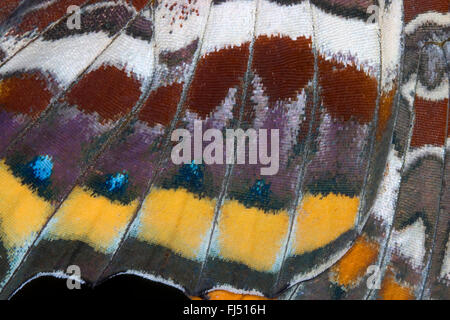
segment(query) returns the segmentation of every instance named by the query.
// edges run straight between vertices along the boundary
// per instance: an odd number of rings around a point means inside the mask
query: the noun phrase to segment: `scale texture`
[[[179,288],[188,296],[207,298],[346,299],[450,299],[450,224],[449,109],[450,19],[449,0],[4,0],[0,4],[0,298],[9,299],[26,283],[39,276],[69,277],[68,266],[79,266],[83,282],[94,285],[118,274],[132,274]],[[276,175],[263,175],[264,164],[173,163],[171,155],[177,143],[170,138],[176,129],[185,129],[193,135],[199,123],[204,130],[255,129],[279,130],[279,167]]]

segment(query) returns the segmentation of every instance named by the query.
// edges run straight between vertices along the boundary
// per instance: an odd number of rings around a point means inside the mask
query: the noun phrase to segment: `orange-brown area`
[[[446,13],[449,11],[449,4],[448,0],[404,0],[404,17],[405,23],[407,23],[414,19],[418,15],[429,11],[433,11],[437,12]]]
[[[41,113],[47,106],[52,98],[52,94],[50,91],[48,82],[38,73],[33,73],[31,74],[24,74],[16,75],[6,79],[0,80],[0,107],[5,110],[13,113],[26,114],[34,117]]]
[[[98,113],[101,117],[100,121],[105,122],[109,120],[116,120],[125,114],[129,112],[138,100],[141,92],[140,87],[140,82],[132,76],[128,76],[126,72],[113,66],[103,66],[88,73],[75,85],[67,97],[69,103],[78,106],[78,108],[89,113]]]
[[[448,99],[436,101],[432,101],[417,97],[416,97],[414,105],[415,111],[415,121],[411,143],[412,148],[428,145],[443,146],[445,142],[448,103]]]
[[[205,298],[208,300],[271,300],[269,299],[261,296],[244,294],[238,294],[223,290],[217,290],[207,293],[207,294]]]
[[[346,121],[352,119],[361,124],[369,123],[373,119],[377,95],[377,80],[356,67],[355,65],[344,65],[333,60],[326,60],[322,57],[319,57],[319,85],[321,88],[320,94],[324,106],[329,114],[335,119]]]
[[[388,271],[385,277],[382,282],[381,287],[379,294],[382,300],[412,300],[415,298],[411,289],[408,287],[398,282],[393,275],[391,271]]]
[[[388,123],[392,115],[392,111],[394,99],[396,92],[396,86],[391,91],[387,92],[383,92],[381,96],[380,101],[378,117],[378,121],[376,133],[376,140],[380,141],[386,129]]]
[[[348,287],[356,284],[359,279],[366,274],[368,267],[374,263],[378,255],[379,247],[378,243],[371,241],[364,235],[358,238],[353,246],[339,261],[336,265],[332,267],[332,281],[337,283],[342,286]]]
[[[34,29],[36,28],[39,32],[47,27],[47,26],[63,17],[67,12],[67,8],[72,5],[80,6],[84,4],[87,0],[63,0],[59,1],[55,1],[48,6],[44,8],[30,12],[24,16],[19,26],[18,32],[23,33]]]
[[[176,113],[177,106],[181,96],[183,85],[179,83],[174,83],[170,85],[160,87],[151,93],[138,115],[139,119],[148,123],[152,127],[157,124],[168,125]]]
[[[260,36],[255,40],[252,67],[257,74],[261,77],[265,91],[269,99],[269,103],[273,103],[278,100],[293,99],[301,89],[307,85],[308,81],[312,80],[314,73],[314,56],[311,47],[311,40],[301,37],[294,40],[288,37],[274,37]]]
[[[197,67],[188,95],[187,104],[188,108],[203,117],[208,116],[225,98],[230,88],[233,88],[241,85],[245,74],[249,55],[249,44],[245,43],[237,47],[228,48],[213,52],[211,52],[200,58]]]

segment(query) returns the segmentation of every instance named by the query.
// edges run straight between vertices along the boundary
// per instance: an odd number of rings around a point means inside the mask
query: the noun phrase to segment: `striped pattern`
[[[190,296],[201,296],[208,299],[258,296],[287,299],[449,299],[450,263],[448,217],[448,65],[450,25],[447,1],[434,0],[420,5],[414,0],[380,2],[374,19],[372,1],[315,0],[291,1],[257,0],[70,1],[81,8],[81,29],[68,29],[67,0],[6,2],[0,8],[0,124],[2,131],[0,142],[0,298],[9,298],[29,279],[41,273],[63,274],[69,265],[79,265],[83,280],[93,284],[117,274],[129,273],[177,287]],[[170,153],[177,143],[170,139],[175,129],[185,129],[194,136],[198,124],[203,129],[280,129],[279,171],[274,175],[261,175],[262,164],[206,164],[197,159],[189,164],[173,164]],[[370,266],[379,270],[379,286],[368,286]]]

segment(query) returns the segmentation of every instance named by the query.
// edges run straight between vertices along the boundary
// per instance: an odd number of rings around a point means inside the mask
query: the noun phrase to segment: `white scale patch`
[[[152,74],[154,66],[154,49],[153,42],[149,42],[144,40],[134,38],[124,33],[122,33],[95,62],[91,68],[94,70],[105,64],[117,66],[120,69],[124,68],[127,73],[133,73],[137,76],[138,80],[143,81],[150,78]]]
[[[211,5],[211,0],[192,0],[191,3],[175,0],[169,0],[162,3],[158,8],[155,14],[155,35],[158,51],[176,51],[185,47],[194,41],[201,38]],[[184,5],[186,8],[179,7]],[[182,18],[180,20],[180,12]]]
[[[313,6],[313,18],[316,31],[316,39],[317,47],[321,54],[328,59],[334,59],[345,65],[355,64],[367,73],[373,74],[378,72],[380,65],[380,45],[378,25],[369,23],[355,19],[347,19],[326,13],[319,9]]]
[[[27,33],[25,36],[21,37],[15,37],[10,35],[6,35],[0,38],[0,49],[4,51],[6,56],[6,58],[10,57],[20,50],[23,47],[27,44],[36,36],[36,32],[32,31],[34,32]]]
[[[392,238],[392,245],[391,250],[399,254],[408,260],[411,265],[415,268],[420,269],[423,265],[424,258],[426,253],[425,246],[426,229],[422,219],[418,219],[414,224],[409,226],[403,230],[399,231],[393,231]]]
[[[201,52],[202,55],[211,52],[218,51],[223,48],[239,46],[252,40],[254,33],[256,6],[256,1],[251,1],[235,0],[212,6],[204,39]]]
[[[379,187],[377,195],[370,214],[372,215],[384,225],[389,226],[392,224],[396,209],[397,199],[401,181],[401,172],[402,162],[392,145],[388,155],[387,164],[384,175]]]
[[[447,243],[446,247],[445,256],[443,260],[442,266],[440,274],[440,277],[445,280],[450,281],[450,239]]]
[[[443,147],[439,147],[426,145],[426,146],[421,147],[407,152],[405,163],[405,171],[420,159],[429,156],[434,156],[439,159],[443,160],[444,156],[444,149]]]
[[[408,82],[402,85],[401,91],[402,95],[408,102],[410,106],[413,106],[415,96],[431,101],[439,101],[443,100],[448,99],[449,93],[449,81],[448,77],[444,77],[436,88],[429,90],[424,86],[417,79],[417,74],[412,74],[409,78]]]
[[[381,1],[382,6],[380,8],[381,12],[380,17],[380,26],[382,61],[382,87],[385,92],[389,92],[393,87],[393,81],[398,75],[398,71],[401,58],[401,37],[403,25],[402,20],[402,1],[393,1],[388,8],[384,8],[384,2]]]
[[[256,36],[264,35],[271,36],[287,36],[294,40],[301,36],[308,38],[312,37],[312,22],[311,7],[309,1],[305,1],[297,5],[289,5],[281,6],[273,2],[262,0],[258,8],[258,14],[256,24]]]
[[[97,33],[92,33],[67,37],[56,41],[46,41],[39,39],[32,43],[4,65],[0,70],[0,74],[18,71],[30,71],[34,69],[39,69],[50,73],[62,87],[66,87],[76,79],[102,51],[112,40],[102,31]]]
[[[430,23],[430,22],[444,27],[448,27],[450,24],[450,15],[449,13],[443,14],[444,13],[432,12],[434,13],[428,12],[430,13],[426,13],[418,15],[414,20],[410,21],[406,27],[405,28],[405,33],[407,34],[411,34],[415,32],[419,27]]]
[[[403,84],[401,90],[402,95],[408,102],[412,107],[416,96],[431,101],[438,101],[448,99],[449,91],[449,82],[448,78],[443,78],[439,85],[434,90],[430,91],[417,80],[417,74],[412,74],[407,83]]]

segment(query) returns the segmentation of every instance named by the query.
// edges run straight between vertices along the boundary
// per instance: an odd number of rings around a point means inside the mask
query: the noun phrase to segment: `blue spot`
[[[204,166],[196,164],[195,161],[192,161],[191,164],[185,164],[180,167],[178,173],[174,176],[173,187],[183,187],[187,189],[192,192],[202,195],[204,192],[204,186],[203,182],[204,174]]]
[[[257,180],[254,184],[250,189],[246,201],[247,206],[261,206],[263,207],[268,205],[270,200],[271,191],[270,188],[271,184],[267,183],[263,180]]]
[[[202,173],[200,169],[199,165],[195,164],[195,160],[193,160],[191,164],[187,165],[184,165],[180,170],[183,176],[186,181],[194,181],[199,179],[202,177]]]
[[[37,179],[41,181],[44,181],[50,178],[53,168],[53,161],[51,157],[47,155],[40,156],[36,157],[34,161],[33,161],[28,165],[31,167],[33,176]]]
[[[114,192],[114,191],[122,189],[128,182],[128,176],[129,175],[124,172],[122,173],[118,173],[109,177],[105,183],[107,188],[109,192]]]

